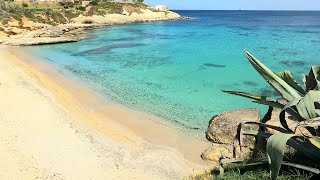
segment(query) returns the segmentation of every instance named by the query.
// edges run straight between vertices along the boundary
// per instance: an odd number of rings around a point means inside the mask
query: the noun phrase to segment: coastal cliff
[[[7,7],[8,12],[4,12],[6,8],[2,8],[0,16],[1,23],[0,26],[0,44],[16,46],[47,44],[78,41],[86,38],[86,30],[108,26],[122,24],[126,24],[144,22],[173,20],[184,19],[178,14],[171,11],[160,11],[141,3],[120,3],[104,1],[97,1],[84,7],[76,4],[69,4],[67,8],[61,4],[54,8],[49,6],[44,9],[37,8],[36,10],[31,8],[27,9],[25,8],[19,9],[21,7],[15,4],[16,10],[12,12],[11,6]]]

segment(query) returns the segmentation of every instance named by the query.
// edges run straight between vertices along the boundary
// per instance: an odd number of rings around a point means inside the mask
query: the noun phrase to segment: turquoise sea
[[[245,99],[222,93],[221,89],[247,91],[261,93],[265,95],[277,96],[247,62],[243,52],[244,48],[248,50],[276,72],[289,68],[299,80],[302,73],[307,73],[311,65],[320,64],[320,12],[286,11],[176,11],[182,15],[196,18],[191,20],[146,23],[108,27],[90,32],[91,38],[75,43],[35,46],[26,48],[41,56],[43,60],[83,80],[89,87],[126,106],[153,114],[187,128],[200,129],[205,129],[211,116],[224,111],[248,107],[256,107],[265,112],[265,107],[256,105]]]

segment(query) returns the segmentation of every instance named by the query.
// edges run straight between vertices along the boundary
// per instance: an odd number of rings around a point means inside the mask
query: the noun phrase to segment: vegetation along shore
[[[0,0],[0,44],[7,45],[28,45],[47,44],[78,41],[82,39],[86,38],[86,30],[113,25],[155,21],[162,21],[184,19],[180,15],[165,8],[159,8],[147,6],[141,2],[115,2],[107,0],[101,1],[96,0],[92,1],[63,1],[59,2],[43,1],[8,1]]]

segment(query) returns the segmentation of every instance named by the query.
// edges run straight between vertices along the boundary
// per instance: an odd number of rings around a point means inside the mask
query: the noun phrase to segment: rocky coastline
[[[57,26],[48,25],[46,24],[39,28],[32,27],[33,30],[28,30],[20,32],[15,32],[14,35],[8,35],[5,37],[0,38],[0,44],[4,45],[15,46],[22,46],[37,45],[50,44],[70,42],[76,42],[88,38],[87,33],[88,30],[96,29],[108,26],[116,25],[129,24],[149,22],[164,21],[178,20],[191,19],[188,17],[183,17],[176,13],[171,11],[161,12],[154,12],[147,9],[142,11],[144,13],[120,14],[111,14],[105,15],[84,16],[80,15],[79,17],[73,19],[73,22],[68,24],[61,24]]]

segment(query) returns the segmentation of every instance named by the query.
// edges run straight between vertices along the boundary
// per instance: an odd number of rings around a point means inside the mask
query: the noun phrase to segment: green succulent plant
[[[238,138],[241,146],[243,135],[251,135],[268,139],[267,142],[266,149],[271,172],[272,179],[276,179],[282,164],[299,168],[311,171],[316,174],[320,174],[320,170],[287,162],[283,162],[284,151],[286,144],[301,152],[310,159],[319,164],[320,160],[320,140],[319,136],[320,132],[319,128],[320,124],[320,66],[312,66],[308,75],[303,75],[304,86],[300,85],[293,77],[290,71],[286,70],[276,74],[267,67],[251,54],[247,51],[245,51],[247,58],[256,71],[264,78],[271,87],[281,95],[282,99],[276,99],[262,95],[244,92],[234,91],[222,91],[227,93],[248,98],[253,100],[253,102],[269,106],[269,110],[265,117],[270,117],[262,122],[247,122],[240,125],[244,128],[243,124],[257,124],[259,127],[270,128],[280,132],[276,134],[271,134],[263,131],[263,128],[258,131],[252,131],[241,130]],[[274,126],[266,124],[266,121],[270,120],[273,108],[280,108],[281,112],[279,118],[281,126]],[[287,120],[284,113],[288,113],[297,124],[294,129],[290,129],[288,126]],[[299,136],[294,133],[302,127],[307,129],[311,135],[305,135]]]

